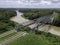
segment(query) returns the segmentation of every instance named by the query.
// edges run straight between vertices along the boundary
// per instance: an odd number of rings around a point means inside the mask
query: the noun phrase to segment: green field
[[[33,33],[30,34],[20,38],[15,41],[10,43],[9,45],[60,45],[60,37],[53,35],[49,33],[47,34],[48,33],[36,34],[31,34]]]

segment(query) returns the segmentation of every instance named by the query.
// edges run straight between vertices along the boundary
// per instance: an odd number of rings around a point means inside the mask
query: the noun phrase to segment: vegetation
[[[54,19],[54,25],[59,26],[60,26],[60,14],[56,12],[55,11],[52,15],[52,16]]]
[[[34,19],[38,18],[42,16],[51,15],[53,12],[50,10],[28,10],[28,12],[25,12],[23,16],[27,18],[32,20],[33,19]]]
[[[0,33],[7,31],[11,29],[15,26],[15,23],[12,21],[10,21],[10,18],[16,15],[16,12],[11,10],[0,10]]]
[[[9,43],[9,45],[60,45],[60,37],[52,34],[50,33],[42,32],[42,31],[39,31],[37,30],[35,31],[35,33],[30,33],[28,35],[21,37],[14,41],[13,42]],[[27,31],[27,32],[30,31],[28,27],[22,29],[23,31]],[[28,31],[27,30],[28,30]]]
[[[34,34],[30,33],[30,34],[23,37],[21,37],[15,41],[10,43],[9,45],[60,45],[60,37],[54,35],[49,33],[42,32],[38,34]]]
[[[6,22],[4,21],[8,22],[8,20],[12,17],[16,15],[16,12],[15,11],[7,10],[0,10],[0,21],[3,21]]]
[[[18,31],[23,31],[30,32],[31,30],[31,28],[27,27],[24,27],[20,28],[16,31],[20,32]]]

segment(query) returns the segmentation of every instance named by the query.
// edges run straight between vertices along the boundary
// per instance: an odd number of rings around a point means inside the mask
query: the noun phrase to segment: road
[[[8,31],[2,34],[0,34],[0,38],[4,37],[17,31],[15,30],[10,30],[12,31]]]
[[[1,43],[0,44],[1,45],[8,45],[9,43],[14,41],[15,40],[16,40],[21,37],[26,35],[28,33],[26,32],[18,32],[17,34],[4,41]]]

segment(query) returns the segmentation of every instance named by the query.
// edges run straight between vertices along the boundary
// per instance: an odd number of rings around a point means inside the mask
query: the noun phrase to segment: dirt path
[[[4,41],[1,43],[0,44],[1,45],[7,45],[11,42],[18,39],[19,38],[26,35],[28,33],[24,32],[18,32],[17,34]]]
[[[17,31],[15,30],[10,30],[12,31],[8,31],[2,34],[0,34],[0,38],[4,37]]]

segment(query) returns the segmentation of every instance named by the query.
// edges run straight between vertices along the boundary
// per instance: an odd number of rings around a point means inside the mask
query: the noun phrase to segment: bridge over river
[[[31,25],[35,24],[35,26],[31,28],[35,30],[36,28],[38,31],[38,27],[42,26],[43,25],[44,27],[44,24],[48,23],[52,24],[54,19],[49,16],[44,16],[33,20],[27,21],[17,25],[15,29],[18,30],[18,29],[22,29],[22,27],[29,27]],[[17,14],[18,14],[18,13],[17,12]]]
[[[44,16],[33,20],[29,20],[22,17],[21,15],[23,15],[23,13],[18,11],[19,10],[16,11],[15,9],[16,13],[18,13],[17,16],[11,18],[11,20],[18,23],[19,24],[17,24],[15,29],[18,29],[16,30],[21,29],[23,29],[20,27],[28,27],[32,29],[30,30],[37,29],[41,31],[46,31],[59,36],[60,36],[60,27],[58,27],[50,25],[46,25],[46,23],[48,23],[52,24],[54,22],[54,18],[51,18],[51,16]],[[48,30],[49,31],[47,31],[47,30]]]

